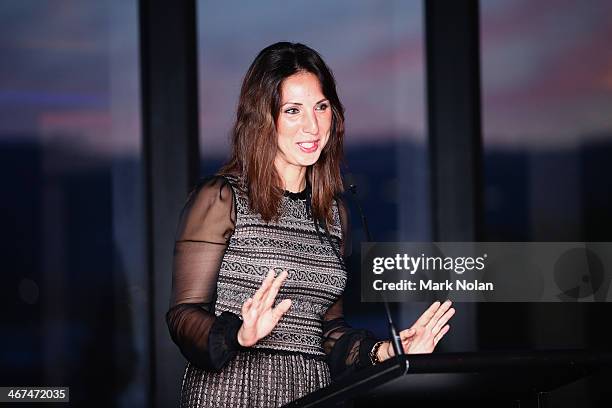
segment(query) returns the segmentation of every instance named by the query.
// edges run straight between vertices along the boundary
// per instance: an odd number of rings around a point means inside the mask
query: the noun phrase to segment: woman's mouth
[[[313,141],[309,141],[298,143],[297,144],[300,149],[301,150],[306,153],[310,153],[315,152],[318,148],[319,140],[315,140]]]

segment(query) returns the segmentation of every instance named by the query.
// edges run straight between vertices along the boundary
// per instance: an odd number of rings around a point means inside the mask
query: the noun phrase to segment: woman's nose
[[[314,112],[310,112],[309,114],[304,115],[304,119],[303,130],[306,133],[314,134],[318,134],[318,121],[316,116]]]

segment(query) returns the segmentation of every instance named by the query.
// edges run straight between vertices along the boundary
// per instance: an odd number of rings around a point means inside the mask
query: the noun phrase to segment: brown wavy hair
[[[229,160],[220,170],[220,174],[232,174],[240,177],[244,182],[252,211],[259,213],[266,222],[278,218],[279,207],[284,191],[281,179],[274,165],[278,144],[276,125],[281,106],[281,86],[284,79],[297,73],[306,72],[314,74],[319,80],[324,95],[329,101],[332,111],[332,120],[329,139],[316,163],[307,168],[306,177],[312,192],[312,214],[318,220],[332,225],[332,203],[335,195],[343,191],[340,167],[343,157],[344,119],[344,109],[337,95],[335,80],[331,71],[316,51],[300,43],[279,42],[269,46],[259,53],[245,75],[241,89],[236,120],[231,137],[231,155]]]

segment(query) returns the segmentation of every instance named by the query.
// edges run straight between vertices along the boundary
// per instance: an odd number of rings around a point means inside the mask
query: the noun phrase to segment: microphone
[[[396,356],[405,355],[401,342],[401,339],[399,334],[393,321],[388,302],[383,291],[382,298],[385,308],[388,324],[388,328],[393,348]],[[372,242],[372,238],[368,227],[366,218],[358,198],[357,187],[353,181],[352,175],[348,174],[346,176],[349,183],[348,188],[351,192],[358,209],[367,242]]]

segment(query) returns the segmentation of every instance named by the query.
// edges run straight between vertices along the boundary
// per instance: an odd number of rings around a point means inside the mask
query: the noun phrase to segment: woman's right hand
[[[246,300],[242,306],[241,313],[243,321],[242,325],[238,332],[237,337],[238,343],[244,347],[249,347],[254,345],[262,338],[268,335],[274,328],[282,316],[287,312],[291,305],[291,299],[286,299],[279,303],[276,307],[272,308],[277,294],[280,288],[289,274],[285,271],[281,272],[278,277],[274,278],[274,271],[270,269],[261,286],[255,293],[253,297]]]

